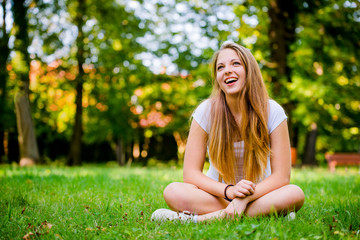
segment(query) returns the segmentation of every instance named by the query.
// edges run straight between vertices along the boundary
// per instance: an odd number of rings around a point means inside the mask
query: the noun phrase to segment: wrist
[[[250,197],[251,196],[246,196],[243,198],[236,198],[242,201],[243,203],[247,204],[251,202],[252,201]]]
[[[247,196],[244,198],[242,199],[247,203],[249,203],[251,201],[249,196]]]
[[[232,203],[236,204],[240,204],[246,206],[251,202],[249,198],[247,197],[243,198],[235,197],[232,201]]]
[[[234,200],[228,197],[230,196],[227,194],[228,189],[233,186],[235,185],[230,184],[226,186],[224,190],[224,198],[229,201],[230,201]]]

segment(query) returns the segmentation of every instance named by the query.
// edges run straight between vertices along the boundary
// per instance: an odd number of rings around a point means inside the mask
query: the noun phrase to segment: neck
[[[235,119],[239,119],[240,117],[240,111],[239,107],[238,98],[237,96],[226,96],[226,102],[229,108]]]

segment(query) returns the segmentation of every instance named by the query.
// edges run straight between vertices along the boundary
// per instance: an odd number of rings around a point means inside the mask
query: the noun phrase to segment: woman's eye
[[[219,71],[220,70],[224,67],[222,66],[218,66],[217,70]]]
[[[241,65],[241,63],[239,62],[234,62],[234,65]]]

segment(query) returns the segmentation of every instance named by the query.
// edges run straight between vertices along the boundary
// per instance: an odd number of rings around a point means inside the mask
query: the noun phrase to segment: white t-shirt
[[[269,102],[269,107],[268,126],[269,134],[279,126],[283,121],[287,119],[284,109],[275,101],[270,99]],[[202,127],[205,132],[209,134],[210,130],[209,117],[210,119],[211,106],[210,101],[211,100],[207,99],[198,106],[192,115],[196,122]],[[244,142],[242,141],[238,142],[234,142],[234,149],[237,169],[235,178],[237,182],[244,178],[243,173]],[[210,161],[210,166],[208,171],[206,175],[214,180],[218,181],[219,177],[219,174],[215,167],[211,164],[211,158]],[[265,170],[264,178],[265,178],[271,175],[270,156],[268,156],[267,166]]]

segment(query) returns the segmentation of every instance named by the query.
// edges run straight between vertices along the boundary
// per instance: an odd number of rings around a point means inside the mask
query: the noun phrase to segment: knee
[[[170,183],[164,190],[163,195],[166,202],[171,208],[176,209],[179,202],[181,202],[181,198],[183,197],[183,194],[181,194],[181,183],[177,182],[172,182],[174,183]]]
[[[187,185],[186,187],[184,183],[177,182],[173,182],[166,187],[163,192],[164,198],[168,206],[172,209],[177,211],[181,211],[189,209],[189,205],[191,201],[186,193]]]
[[[165,201],[172,199],[175,194],[178,194],[176,193],[178,188],[176,186],[179,184],[176,182],[172,182],[174,183],[171,183],[167,186],[166,187],[163,192],[163,194]]]
[[[295,208],[295,211],[297,211],[302,207],[304,203],[305,197],[304,193],[302,189],[296,185],[290,185],[291,189],[291,193],[290,195],[292,199],[294,208]]]

